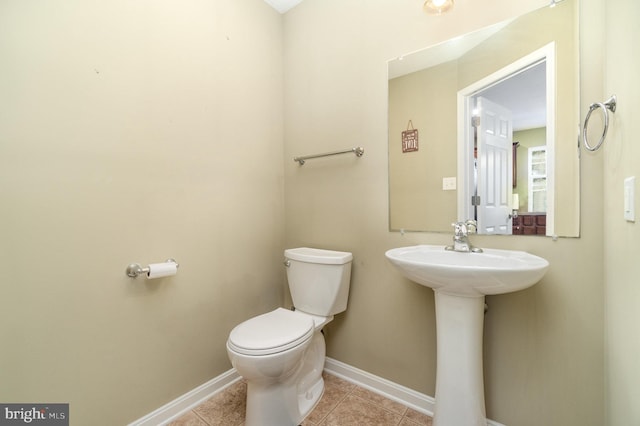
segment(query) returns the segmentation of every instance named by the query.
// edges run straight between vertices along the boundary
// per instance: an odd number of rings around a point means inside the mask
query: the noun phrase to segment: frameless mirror
[[[478,221],[480,234],[579,236],[579,153],[578,149],[579,109],[578,0],[564,0],[552,8],[545,7],[516,18],[423,50],[389,61],[389,197],[391,230],[450,232],[452,221],[474,218]]]

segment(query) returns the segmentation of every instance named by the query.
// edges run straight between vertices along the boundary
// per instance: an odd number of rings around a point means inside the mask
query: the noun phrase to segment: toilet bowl
[[[232,365],[247,382],[246,426],[297,426],[311,412],[323,394],[324,386],[322,375],[325,358],[325,341],[321,329],[333,319],[333,315],[345,310],[350,279],[351,253],[305,248],[285,250],[288,281],[295,307],[298,303],[306,309],[289,310],[282,308],[251,318],[236,326],[231,332],[227,341],[227,352]]]
[[[279,308],[271,312],[252,318],[233,329],[227,342],[227,350],[233,366],[247,382],[247,401],[245,425],[298,425],[306,414],[311,411],[322,395],[324,387],[321,375],[324,364],[325,347],[323,334],[316,328],[312,317],[299,312]]]

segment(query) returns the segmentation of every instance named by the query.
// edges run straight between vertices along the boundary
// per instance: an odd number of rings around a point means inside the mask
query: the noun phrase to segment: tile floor
[[[432,426],[432,418],[426,415],[330,374],[324,373],[325,385],[325,393],[316,407],[304,421],[303,426]],[[246,387],[245,381],[238,381],[222,392],[214,396],[178,419],[169,424],[169,426],[244,426]]]

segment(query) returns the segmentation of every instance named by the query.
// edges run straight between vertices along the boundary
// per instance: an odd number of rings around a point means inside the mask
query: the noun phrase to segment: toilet
[[[352,253],[303,247],[285,250],[285,263],[289,288],[294,306],[291,310],[280,308],[244,321],[232,330],[227,341],[227,352],[232,365],[247,382],[246,426],[297,426],[311,412],[323,394],[324,386],[322,375],[325,359],[325,341],[321,330],[337,314],[346,310],[350,283]]]

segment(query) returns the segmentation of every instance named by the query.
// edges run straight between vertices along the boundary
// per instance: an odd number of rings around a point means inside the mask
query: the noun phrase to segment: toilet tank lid
[[[345,264],[351,262],[353,258],[352,253],[348,252],[335,251],[315,248],[302,247],[300,248],[285,249],[285,257],[292,260],[300,261],[309,263],[328,264]]]

